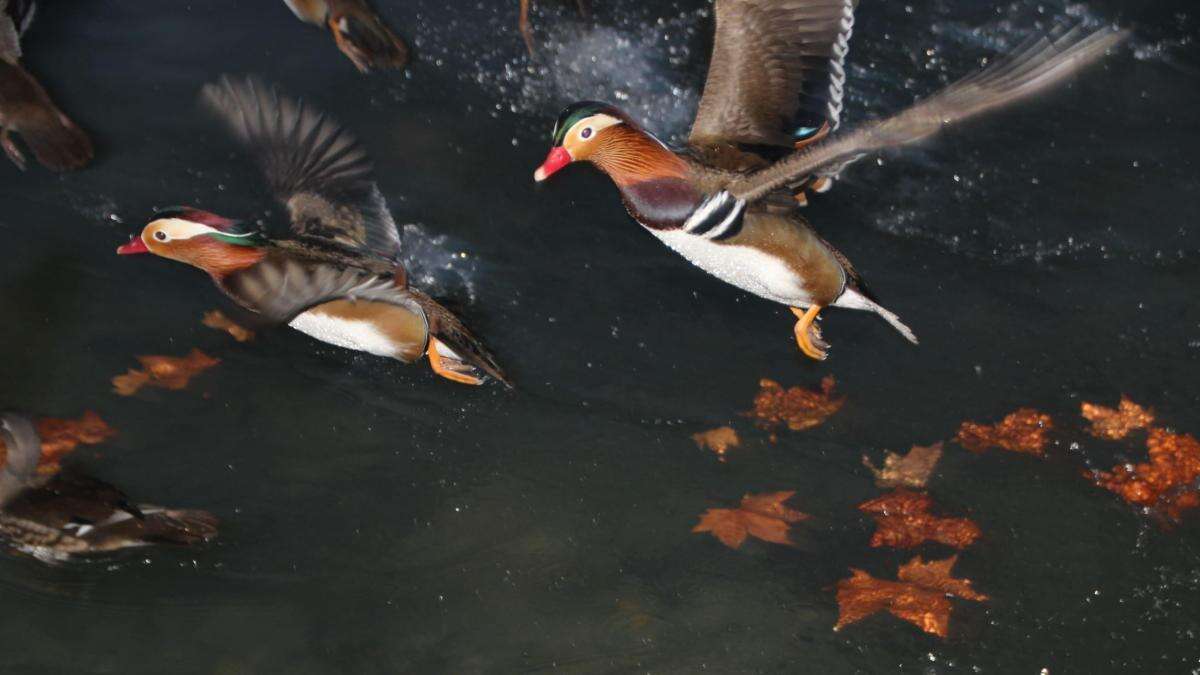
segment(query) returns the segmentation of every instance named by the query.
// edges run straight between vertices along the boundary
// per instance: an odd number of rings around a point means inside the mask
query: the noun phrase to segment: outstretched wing
[[[917,142],[933,135],[948,125],[1011,104],[1054,86],[1097,59],[1127,36],[1127,32],[1106,28],[1087,34],[1078,28],[1033,39],[1007,57],[889,118],[868,124],[844,135],[820,141],[769,168],[733,181],[727,189],[734,199],[752,202],[823,168],[844,163],[866,153]]]
[[[202,89],[202,101],[226,122],[235,137],[255,155],[277,200],[288,209],[293,236],[312,243],[329,245],[394,260],[398,257],[400,248],[398,232],[383,197],[374,181],[371,160],[356,140],[337,123],[303,102],[287,98],[255,79],[235,80],[227,76],[216,83],[207,85]]]
[[[853,12],[858,0],[716,0],[716,35],[707,81],[688,143],[699,149],[720,145],[771,146],[788,149],[838,126],[845,78],[843,64],[853,26]]]

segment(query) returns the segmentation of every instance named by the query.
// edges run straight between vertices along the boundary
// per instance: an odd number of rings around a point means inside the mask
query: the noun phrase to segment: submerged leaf
[[[985,425],[972,422],[963,422],[955,440],[969,451],[980,452],[992,447],[998,447],[1011,451],[1043,456],[1047,431],[1054,427],[1050,416],[1029,408],[1022,408],[1008,415],[999,423],[992,425]]]
[[[1171,520],[1178,520],[1183,511],[1200,506],[1200,496],[1197,492],[1196,482],[1200,475],[1200,441],[1188,434],[1174,434],[1162,429],[1151,429],[1147,439],[1150,461],[1146,463],[1117,465],[1109,472],[1096,472],[1095,479],[1097,484],[1118,494],[1129,503],[1158,510]]]
[[[834,631],[878,612],[886,611],[917,626],[926,632],[946,638],[952,606],[948,596],[977,601],[988,600],[987,596],[972,589],[970,580],[950,577],[950,573],[958,556],[939,561],[925,562],[918,556],[900,568],[897,581],[878,579],[860,570],[852,568],[853,577],[837,582],[837,599],[839,606],[839,618]]]
[[[754,400],[754,409],[746,414],[754,419],[756,426],[770,431],[782,424],[795,432],[818,426],[839,410],[845,401],[845,396],[833,396],[834,380],[832,376],[826,376],[822,381],[820,391],[810,390],[795,386],[785,390],[781,385],[772,380],[764,378],[760,382],[760,390]]]
[[[1092,423],[1089,433],[1096,437],[1112,440],[1122,439],[1134,430],[1146,428],[1155,421],[1155,416],[1151,409],[1143,408],[1123,395],[1117,409],[1110,408],[1086,402],[1081,404],[1081,415]]]
[[[718,455],[719,461],[725,462],[727,450],[740,446],[740,438],[733,428],[726,426],[693,434],[692,438],[700,449],[708,449]]]
[[[933,504],[932,500],[927,494],[903,490],[897,490],[886,495],[870,500],[859,505],[861,511],[874,515],[878,527],[870,542],[872,547],[912,548],[930,540],[962,550],[972,544],[981,534],[979,527],[972,521],[966,518],[938,517],[929,512]]]
[[[81,444],[94,445],[116,436],[117,432],[93,411],[87,411],[77,420],[66,419],[40,418],[36,420],[36,428],[41,440],[41,456],[38,469],[39,473],[56,473],[59,469],[59,460]]]
[[[193,349],[189,354],[183,357],[157,356],[137,356],[144,370],[130,369],[126,374],[113,377],[112,384],[116,393],[125,396],[132,395],[145,386],[153,386],[173,390],[185,389],[192,377],[220,363],[219,359],[214,358],[197,349]]]
[[[219,310],[213,310],[205,313],[202,323],[207,327],[226,332],[238,342],[247,342],[251,340],[255,337],[255,333],[236,323]]]
[[[694,533],[709,532],[727,546],[738,549],[749,535],[769,542],[786,545],[792,544],[789,534],[790,524],[807,519],[808,515],[788,507],[782,504],[794,495],[795,491],[777,492],[743,496],[740,506],[735,509],[708,509],[701,517],[701,521],[692,529]]]
[[[930,446],[912,446],[909,452],[904,456],[891,452],[887,453],[882,471],[874,466],[865,454],[862,458],[862,462],[876,476],[876,484],[883,488],[906,487],[924,487],[936,465],[942,456],[944,443],[939,441]]]

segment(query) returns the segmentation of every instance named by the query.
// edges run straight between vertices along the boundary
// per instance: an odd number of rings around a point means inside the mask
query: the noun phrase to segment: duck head
[[[140,234],[116,249],[119,255],[129,255],[149,253],[195,266],[215,276],[221,276],[254,264],[264,256],[266,240],[261,233],[245,229],[241,223],[206,211],[189,207],[173,207],[156,213]]]
[[[580,101],[565,108],[556,122],[552,135],[553,145],[544,162],[534,173],[535,181],[542,182],[573,162],[587,161],[597,166],[620,185],[663,177],[685,177],[686,165],[658,139],[635,124],[627,114],[612,105],[595,101]]]

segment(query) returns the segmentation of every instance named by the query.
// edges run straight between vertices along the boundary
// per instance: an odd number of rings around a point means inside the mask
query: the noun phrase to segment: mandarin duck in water
[[[366,73],[373,69],[403,68],[408,60],[408,49],[404,42],[394,34],[365,0],[283,0],[298,18],[311,24],[329,28],[339,49],[351,60],[360,72]]]
[[[401,262],[398,231],[373,177],[372,164],[362,147],[338,124],[304,104],[282,97],[253,79],[238,83],[226,78],[203,89],[202,99],[256,156],[277,199],[286,209],[291,223],[277,234],[198,209],[182,206],[158,212],[140,234],[117,250],[122,255],[148,253],[190,264],[208,273],[219,289],[240,306],[272,322],[284,323],[325,343],[412,363],[426,354],[435,373],[455,382],[481,385],[487,376],[509,384],[494,358],[455,315],[427,295],[409,285]]]
[[[835,133],[842,104],[843,65],[853,24],[854,0],[716,0],[716,34],[708,78],[686,149],[671,150],[622,111],[604,103],[583,101],[565,108],[554,128],[552,149],[534,176],[539,183],[572,162],[589,161],[613,179],[631,216],[657,238],[708,273],[755,295],[789,306],[798,319],[793,333],[801,350],[812,359],[825,359],[827,347],[814,320],[824,307],[833,306],[875,312],[915,345],[916,336],[895,314],[882,307],[847,258],[812,230],[796,209],[806,190],[823,191],[841,168],[865,154],[925,139],[949,124],[1014,102],[1060,82],[1122,40],[1124,33],[1106,29],[1088,34],[1073,30],[1031,40],[1005,58],[889,118],[867,123],[847,133]]]
[[[0,414],[0,541],[10,548],[47,562],[63,561],[75,556],[103,553],[156,544],[194,545],[217,537],[217,519],[206,511],[166,508],[149,504],[135,504],[117,488],[98,480],[66,472],[46,476],[38,471],[42,453],[42,443],[33,421],[24,415],[9,412]]]
[[[36,7],[33,0],[0,0],[0,145],[11,160],[21,169],[25,169],[25,158],[12,137],[13,132],[19,133],[40,163],[51,170],[62,171],[77,169],[87,164],[93,157],[93,147],[89,137],[55,105],[39,82],[20,65],[21,51],[20,40],[32,22]]]

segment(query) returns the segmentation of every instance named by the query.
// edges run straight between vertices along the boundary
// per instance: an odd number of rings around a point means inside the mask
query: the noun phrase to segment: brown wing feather
[[[866,153],[917,142],[935,134],[948,125],[1011,104],[1056,85],[1096,60],[1126,37],[1126,32],[1106,28],[1087,34],[1077,28],[1031,40],[1011,55],[917,103],[892,117],[865,125],[848,133],[816,143],[769,168],[733,181],[727,189],[736,198],[752,202],[823,168],[844,163]]]
[[[798,127],[826,124],[832,129],[838,125],[844,79],[843,62],[853,24],[854,0],[716,0],[716,34],[708,78],[688,143],[699,148],[727,144],[791,148]]]
[[[218,83],[206,85],[202,91],[202,101],[227,123],[234,136],[254,153],[278,201],[288,209],[293,236],[318,244],[332,245],[394,260],[400,252],[398,231],[382,195],[374,182],[372,163],[364,149],[343,127],[310,106],[280,95],[277,91],[252,78],[241,80],[224,77]]]

